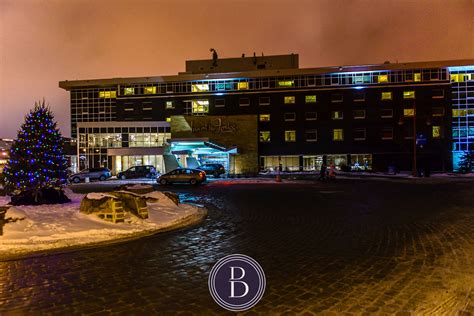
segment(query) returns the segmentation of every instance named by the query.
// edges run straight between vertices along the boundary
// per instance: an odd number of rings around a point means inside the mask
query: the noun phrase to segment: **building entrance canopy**
[[[173,154],[186,154],[186,153],[199,155],[204,154],[237,154],[238,152],[235,146],[228,148],[214,142],[208,138],[174,138],[166,140],[170,145],[170,149]]]

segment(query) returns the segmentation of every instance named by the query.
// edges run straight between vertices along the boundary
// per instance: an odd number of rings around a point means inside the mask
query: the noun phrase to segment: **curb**
[[[24,251],[20,253],[12,254],[7,253],[5,254],[0,253],[0,262],[13,261],[30,258],[49,256],[50,255],[66,253],[78,251],[86,249],[100,248],[112,245],[119,244],[144,238],[153,236],[155,235],[172,231],[177,231],[195,226],[203,221],[207,215],[207,209],[203,207],[199,207],[195,213],[187,215],[186,217],[182,218],[175,222],[172,222],[171,225],[154,230],[148,230],[123,236],[123,237],[111,240],[94,242],[78,245],[64,246],[45,250],[31,251]]]

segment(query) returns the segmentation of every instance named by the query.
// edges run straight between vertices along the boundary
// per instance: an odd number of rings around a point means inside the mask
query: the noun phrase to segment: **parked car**
[[[140,178],[146,177],[149,178],[155,178],[157,174],[155,167],[151,165],[144,165],[142,166],[135,166],[130,168],[125,171],[121,172],[117,174],[117,178],[120,179],[125,180],[123,179]]]
[[[85,169],[77,173],[73,174],[69,177],[69,181],[74,183],[78,183],[82,180],[85,180],[87,177],[91,180],[97,179],[101,181],[103,181],[111,177],[111,173],[109,169],[105,168],[91,168],[89,169]]]
[[[213,177],[217,178],[220,177],[221,174],[225,174],[226,172],[224,166],[220,164],[212,163],[208,163],[210,164],[204,164],[198,167],[197,169],[202,170],[206,172],[206,174],[210,174],[214,176]]]
[[[157,178],[157,182],[163,185],[175,183],[189,183],[195,185],[204,182],[206,179],[206,173],[201,170],[185,168],[179,168],[181,169],[176,169],[172,171],[162,175]]]

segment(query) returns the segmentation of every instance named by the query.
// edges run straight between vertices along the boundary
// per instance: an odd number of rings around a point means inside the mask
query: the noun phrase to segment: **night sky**
[[[219,0],[174,1],[50,0],[0,0],[0,138],[14,138],[24,115],[33,105],[35,101],[44,97],[55,113],[63,134],[70,136],[69,94],[58,87],[58,81],[63,80],[175,74],[184,70],[185,59],[210,59],[209,48],[214,47],[221,57],[239,57],[243,53],[249,56],[254,52],[268,54],[300,53],[300,67],[311,67],[356,64],[417,61],[474,58],[473,39],[474,26],[473,4],[472,0],[426,1],[381,0],[365,1],[301,1],[293,0],[243,1]]]

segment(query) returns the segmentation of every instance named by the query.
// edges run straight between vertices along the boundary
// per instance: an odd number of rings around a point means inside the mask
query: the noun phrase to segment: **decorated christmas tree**
[[[33,204],[56,203],[66,202],[68,199],[61,190],[61,185],[65,182],[67,175],[67,161],[63,153],[63,140],[54,120],[54,117],[49,108],[44,101],[36,102],[33,110],[25,117],[25,121],[18,132],[17,138],[13,143],[10,150],[10,157],[4,169],[4,184],[6,192],[11,195],[13,204]]]

